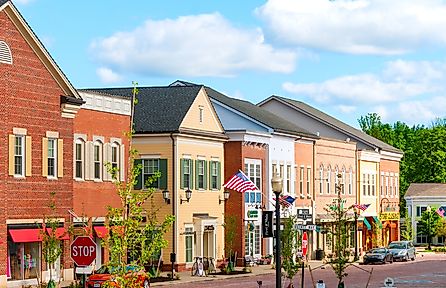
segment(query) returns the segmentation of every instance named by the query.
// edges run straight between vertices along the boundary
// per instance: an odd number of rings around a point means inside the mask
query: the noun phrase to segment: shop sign
[[[399,220],[400,218],[400,216],[398,212],[382,212],[384,213],[380,213],[380,220],[384,221],[391,220]]]
[[[215,227],[212,225],[208,225],[204,226],[204,231],[214,231]]]
[[[264,238],[273,237],[273,211],[263,211],[262,214],[262,234]]]
[[[247,218],[258,218],[258,210],[248,210],[247,213]]]

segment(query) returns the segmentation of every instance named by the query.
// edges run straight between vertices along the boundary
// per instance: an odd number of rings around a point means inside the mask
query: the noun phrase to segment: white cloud
[[[256,9],[256,14],[267,24],[269,33],[267,35],[282,43],[302,47],[309,47],[333,51],[357,54],[371,54],[386,55],[406,53],[422,46],[429,47],[433,45],[446,46],[446,35],[443,28],[446,24],[446,3],[441,0],[339,0],[334,1],[324,0],[268,0],[266,4]]]
[[[346,114],[354,112],[356,109],[356,107],[355,106],[347,105],[338,105],[337,108],[339,111]]]
[[[417,62],[411,62],[398,60],[396,61],[388,62],[384,70],[379,74],[368,74],[348,75],[330,79],[320,83],[297,83],[287,82],[282,85],[283,89],[291,93],[305,96],[319,103],[332,103],[348,105],[355,105],[399,102],[418,97],[426,94],[446,92],[446,63],[440,62],[429,62],[425,61]]]
[[[108,84],[115,83],[121,80],[121,76],[110,69],[109,68],[101,67],[96,70],[96,72],[100,79],[103,83]]]
[[[429,98],[416,101],[409,101],[401,103],[397,106],[397,113],[394,113],[404,122],[414,124],[429,124],[438,117],[442,119],[446,117],[446,112],[444,108],[446,105],[446,96],[439,96],[437,97]]]
[[[234,27],[218,13],[192,16],[185,16],[174,19],[167,19],[159,21],[148,20],[141,26],[127,32],[118,32],[109,37],[93,41],[90,48],[98,62],[117,71],[125,72],[148,73],[158,75],[193,76],[232,76],[243,70],[257,70],[284,73],[289,73],[294,71],[297,56],[295,52],[283,49],[276,49],[265,42],[261,29],[242,29]]]

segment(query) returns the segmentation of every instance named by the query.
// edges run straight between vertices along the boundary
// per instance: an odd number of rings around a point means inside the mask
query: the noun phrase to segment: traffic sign
[[[305,257],[307,253],[308,243],[308,239],[307,232],[304,232],[302,238],[302,256]]]
[[[385,288],[386,287],[394,287],[394,282],[393,278],[387,277],[384,281]]]
[[[91,265],[96,258],[96,244],[90,237],[86,236],[79,236],[71,243],[70,248],[70,254],[72,259],[77,266],[87,266]]]
[[[316,225],[310,225],[296,224],[295,227],[295,229],[300,230],[304,230],[319,231],[320,229],[320,227]]]

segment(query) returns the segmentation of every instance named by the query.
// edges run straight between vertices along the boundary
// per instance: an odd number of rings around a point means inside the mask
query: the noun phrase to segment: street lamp
[[[223,198],[222,200],[219,195],[219,205],[220,204],[223,202],[227,201],[229,199],[230,193],[228,190],[225,190],[223,194]]]
[[[180,204],[183,204],[183,202],[189,202],[190,199],[192,194],[192,192],[189,188],[185,191],[186,199],[180,198]]]
[[[426,209],[428,213],[427,214],[427,228],[428,236],[428,250],[431,250],[431,229],[432,231],[431,224],[431,207],[429,206],[427,206],[427,209]]]
[[[163,190],[162,193],[163,198],[166,204],[170,204],[169,194],[170,194],[168,190]]]
[[[276,224],[275,251],[276,257],[275,255],[276,262],[275,260],[276,272],[276,288],[281,288],[281,262],[280,227],[280,206],[279,197],[282,192],[283,180],[278,174],[273,176],[271,181],[272,189],[275,195],[275,210]]]

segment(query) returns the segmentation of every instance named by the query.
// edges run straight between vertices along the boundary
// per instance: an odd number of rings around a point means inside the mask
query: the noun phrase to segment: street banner
[[[262,234],[263,238],[266,238],[273,237],[273,211],[262,211]]]

